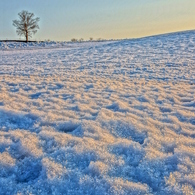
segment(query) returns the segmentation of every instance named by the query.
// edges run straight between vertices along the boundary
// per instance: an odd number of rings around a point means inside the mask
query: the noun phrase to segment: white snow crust
[[[54,42],[38,43],[0,43],[0,194],[62,194],[79,195],[83,194],[98,195],[127,195],[150,194],[163,195],[174,194],[179,195],[195,193],[195,31],[177,33],[132,40],[101,42],[71,43],[58,43]]]

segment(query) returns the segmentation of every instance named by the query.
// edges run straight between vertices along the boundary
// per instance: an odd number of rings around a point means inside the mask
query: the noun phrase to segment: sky
[[[190,30],[195,29],[195,0],[54,0],[0,0],[0,40],[5,39],[17,39],[21,38],[16,33],[15,27],[12,26],[12,20],[19,18],[17,14],[23,10],[26,10],[33,13],[41,19],[39,23],[40,29],[32,39],[35,40],[44,40],[67,41],[73,38],[77,38],[78,39],[83,38],[87,41],[91,36],[95,39],[99,38],[106,39],[114,39],[135,38],[172,32]]]

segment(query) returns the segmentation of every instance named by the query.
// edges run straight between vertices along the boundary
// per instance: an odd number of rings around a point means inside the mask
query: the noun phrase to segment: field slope
[[[112,195],[150,194],[163,195],[174,194],[178,195],[195,193],[195,31],[130,40],[106,42],[66,43],[17,43],[0,43],[0,194],[62,194],[79,195],[83,194]]]

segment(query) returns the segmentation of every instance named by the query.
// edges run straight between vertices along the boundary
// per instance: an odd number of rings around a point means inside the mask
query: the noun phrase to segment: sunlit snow
[[[60,194],[123,195],[154,194],[159,195],[178,194],[178,195],[195,193],[195,31],[171,34],[132,40],[76,43],[58,43],[54,42],[38,43],[0,43],[0,194]]]

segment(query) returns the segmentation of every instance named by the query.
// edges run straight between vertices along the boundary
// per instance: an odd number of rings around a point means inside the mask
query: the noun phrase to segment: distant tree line
[[[83,42],[85,40],[82,38],[78,39],[74,38],[73,39],[72,37],[71,42]],[[103,39],[101,38],[95,39],[94,40],[91,36],[88,41],[103,41]]]

